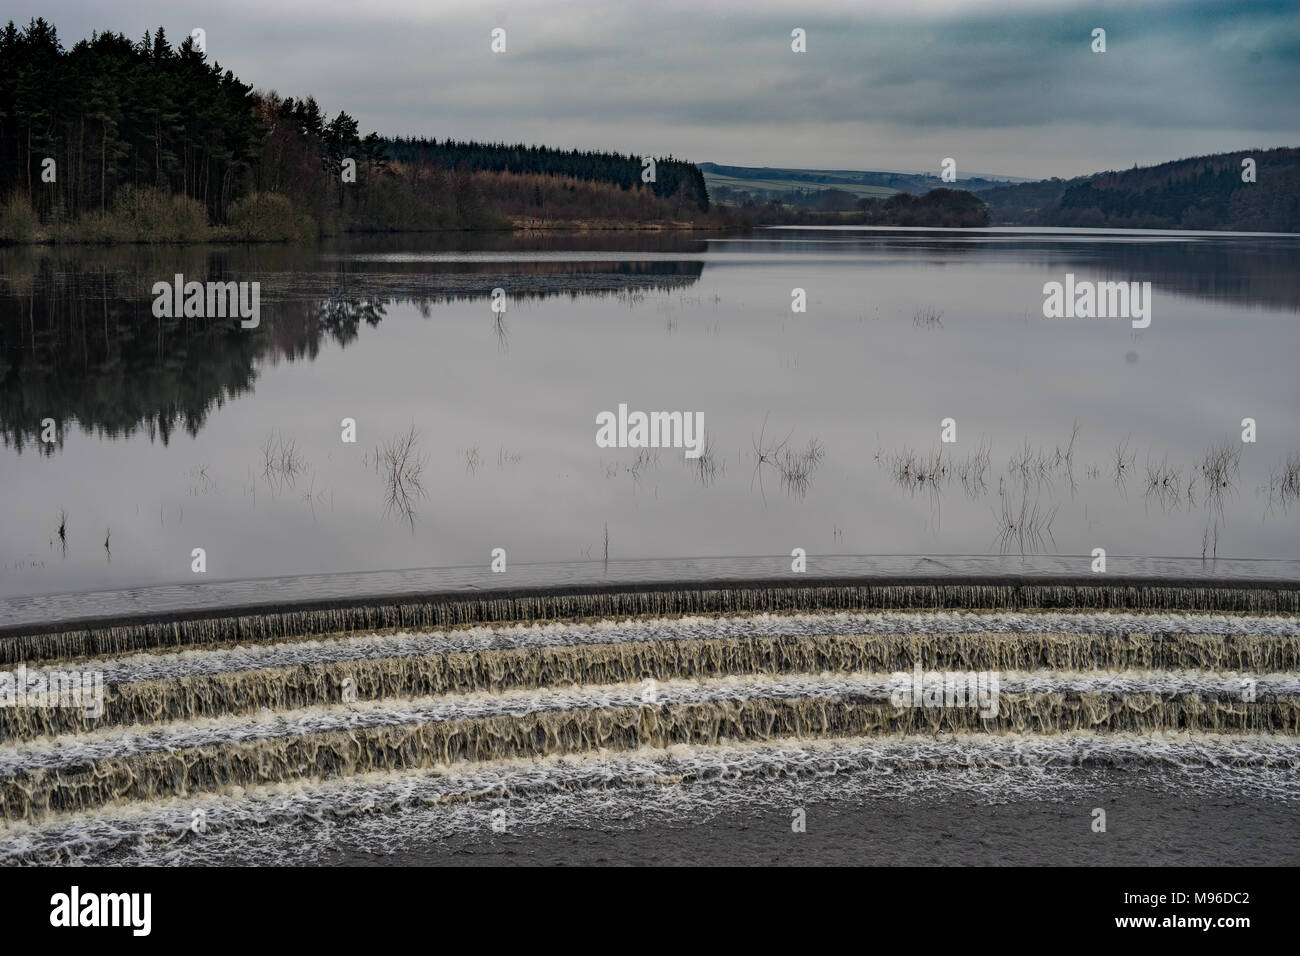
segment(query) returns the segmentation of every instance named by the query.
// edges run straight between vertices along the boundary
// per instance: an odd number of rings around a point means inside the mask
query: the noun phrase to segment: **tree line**
[[[125,186],[154,185],[198,201],[219,221],[246,187],[246,173],[255,156],[260,135],[251,88],[214,63],[209,65],[190,37],[173,50],[162,28],[133,42],[121,33],[99,33],[65,51],[53,26],[39,17],[20,30],[10,20],[0,35],[0,183],[21,188],[42,217],[70,217],[92,209],[108,211],[117,192]],[[45,159],[55,160],[51,183]]]
[[[420,159],[439,163],[445,167],[468,166],[471,170],[543,175],[614,184],[626,191],[643,185],[644,158],[612,152],[567,150],[521,144],[495,144],[416,137],[386,138],[383,143],[390,156],[400,160]],[[700,212],[709,211],[709,197],[702,172],[694,164],[670,157],[654,159],[654,180],[647,184],[654,195],[663,199],[683,197]]]
[[[53,230],[54,238],[176,240],[209,238],[293,239],[343,231],[510,227],[509,215],[568,215],[601,215],[600,211],[576,208],[582,195],[601,199],[606,211],[662,219],[702,215],[710,205],[701,172],[691,164],[671,157],[657,160],[654,182],[643,184],[641,159],[616,153],[414,138],[386,139],[373,132],[362,137],[356,119],[341,111],[331,119],[313,97],[294,98],[256,90],[207,57],[190,36],[174,47],[162,27],[136,40],[115,32],[97,33],[65,49],[53,25],[38,17],[22,28],[9,21],[0,35],[0,240],[30,238],[37,229]],[[519,199],[520,187],[507,177],[544,177],[528,182],[529,203]],[[614,202],[610,190],[650,199]],[[497,207],[492,189],[509,209]]]

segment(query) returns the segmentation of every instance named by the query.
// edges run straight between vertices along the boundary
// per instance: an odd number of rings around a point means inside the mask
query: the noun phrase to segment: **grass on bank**
[[[101,244],[313,241],[323,236],[354,232],[422,231],[465,228],[510,229],[510,220],[486,210],[458,218],[435,206],[423,210],[401,202],[396,189],[376,190],[371,202],[345,224],[337,215],[322,220],[302,210],[286,195],[269,192],[255,192],[232,203],[226,224],[211,224],[201,201],[153,187],[123,186],[107,210],[90,212],[73,219],[62,219],[57,215],[43,225],[25,193],[17,189],[0,203],[0,243],[97,243]]]
[[[73,220],[58,220],[42,225],[27,196],[19,190],[10,194],[0,207],[0,242],[17,243],[49,242],[64,243],[178,243],[224,241],[286,241],[315,239],[320,235],[314,219],[297,211],[287,196],[255,192],[232,205],[229,225],[210,225],[203,204],[192,198],[149,187],[123,187],[108,210],[86,213]]]

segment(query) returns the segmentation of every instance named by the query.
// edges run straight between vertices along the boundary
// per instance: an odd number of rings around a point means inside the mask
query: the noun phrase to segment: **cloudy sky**
[[[57,26],[66,46],[97,29],[137,36],[161,23],[176,42],[198,26],[206,31],[209,55],[254,86],[288,95],[314,94],[329,114],[346,109],[367,131],[606,148],[738,165],[937,171],[941,158],[956,157],[959,175],[978,172],[1037,177],[1072,175],[1233,149],[1300,144],[1300,0],[1078,3],[1065,0],[798,0],[784,4],[767,0],[610,0],[442,2],[438,0],[223,0],[217,4],[164,0],[9,0],[4,14],[19,21],[42,15]],[[506,53],[490,52],[491,30],[506,30]],[[806,30],[807,53],[791,52],[792,29]],[[1106,29],[1106,53],[1090,51],[1095,27]]]

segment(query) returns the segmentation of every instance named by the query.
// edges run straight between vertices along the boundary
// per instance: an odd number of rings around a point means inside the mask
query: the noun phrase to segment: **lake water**
[[[1227,234],[843,229],[765,229],[740,238],[658,234],[413,236],[353,239],[320,247],[0,249],[0,619],[10,622],[137,608],[199,606],[250,595],[281,599],[330,593],[668,577],[718,577],[789,572],[792,549],[806,549],[809,572],[1090,572],[1093,548],[1106,549],[1110,571],[1300,580],[1300,416],[1300,238]],[[236,319],[155,319],[151,286],[179,272],[188,279],[261,282],[261,325],[244,330]],[[708,454],[597,446],[595,416],[626,404],[630,410],[700,412]],[[1081,281],[1151,282],[1151,326],[1136,330],[1127,319],[1045,319],[1043,284]],[[391,457],[403,435],[413,437],[395,490]],[[490,572],[494,548],[506,549],[507,572]],[[191,571],[193,548],[205,549],[206,573]],[[957,441],[941,443],[941,421],[952,418]],[[344,418],[356,420],[356,443],[342,441]],[[1255,420],[1257,441],[1242,442],[1244,418]],[[42,420],[55,420],[56,441],[42,442]],[[806,312],[791,311],[794,289],[805,290]],[[492,311],[492,289],[504,290],[505,313]]]

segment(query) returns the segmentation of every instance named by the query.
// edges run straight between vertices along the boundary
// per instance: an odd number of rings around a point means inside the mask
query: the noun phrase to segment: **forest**
[[[331,118],[312,96],[294,97],[255,89],[205,56],[190,37],[173,46],[162,27],[136,40],[107,31],[64,47],[54,26],[39,17],[20,29],[11,20],[0,33],[0,240],[20,241],[41,238],[94,241],[289,240],[353,231],[510,228],[514,219],[554,221],[568,219],[687,223],[705,218],[710,206],[702,177],[694,165],[670,157],[656,160],[656,181],[643,185],[641,159],[622,154],[428,139],[384,139],[374,132],[361,136],[357,120],[341,110]]]
[[[543,146],[488,144],[413,138],[383,139],[382,144],[389,156],[398,161],[435,163],[447,168],[466,167],[471,170],[560,177],[569,180],[612,184],[627,192],[642,185],[643,160],[639,157],[614,153],[554,149]],[[702,172],[694,164],[669,157],[655,161],[654,181],[648,185],[654,195],[684,209],[690,207],[701,213],[709,211],[709,197]]]
[[[994,224],[1124,228],[1176,228],[1198,230],[1242,230],[1292,232],[1300,230],[1300,148],[1278,148],[1240,151],[1177,160],[1146,167],[1100,173],[1068,180],[1055,179],[982,191],[977,194],[990,205]]]

